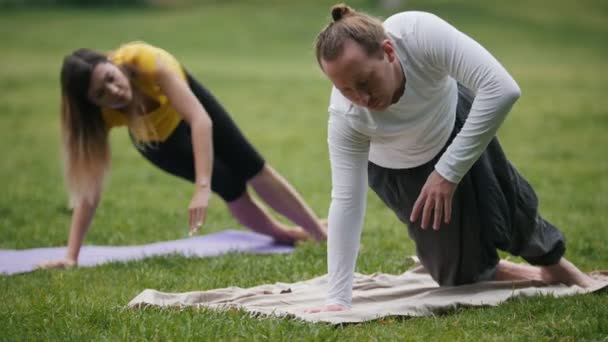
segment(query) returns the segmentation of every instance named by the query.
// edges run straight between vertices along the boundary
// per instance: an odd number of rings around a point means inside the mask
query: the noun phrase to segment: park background
[[[62,179],[59,120],[59,70],[63,57],[76,48],[87,47],[107,51],[132,40],[142,40],[168,50],[220,99],[247,136],[273,166],[286,176],[320,216],[326,216],[330,198],[330,173],[326,141],[327,110],[330,86],[316,65],[312,46],[315,36],[328,21],[332,2],[316,0],[308,1],[154,1],[0,0],[0,248],[15,249],[66,245],[70,217]],[[325,244],[304,243],[291,255],[256,256],[235,254],[205,259],[188,259],[180,256],[158,257],[142,261],[0,277],[0,340],[429,340],[605,340],[608,335],[608,297],[605,293],[558,299],[547,298],[517,299],[495,308],[460,308],[438,316],[419,318],[387,318],[370,323],[340,326],[306,323],[291,319],[255,318],[241,311],[125,309],[127,302],[145,288],[176,292],[303,280],[326,273]],[[585,270],[608,269],[608,95],[608,3],[600,0],[517,0],[501,2],[474,0],[430,0],[386,1],[356,0],[347,4],[383,18],[402,10],[432,11],[476,39],[496,56],[519,83],[523,94],[498,133],[509,158],[537,189],[543,215],[563,230],[569,243],[565,256]],[[150,166],[131,145],[124,127],[111,132],[113,165],[102,201],[85,243],[99,245],[128,245],[183,238],[187,232],[187,208],[192,192],[191,185]],[[370,190],[357,272],[403,273],[410,266],[405,257],[416,253],[404,227]],[[219,198],[212,198],[204,233],[239,228]]]

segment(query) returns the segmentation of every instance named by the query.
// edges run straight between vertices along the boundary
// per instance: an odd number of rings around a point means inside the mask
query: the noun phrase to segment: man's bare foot
[[[562,283],[569,286],[576,285],[585,288],[596,286],[598,282],[586,274],[582,272],[574,265],[562,257],[559,262],[555,265],[536,267],[537,266],[517,264],[504,260],[500,261],[496,271],[495,280],[529,280],[540,281],[549,284],[553,284]]]
[[[581,271],[573,264],[564,258],[561,258],[559,262],[554,265],[544,266],[540,267],[543,276],[547,281],[549,283],[562,283],[569,286],[576,285],[584,288],[588,288],[597,285],[597,281]]]
[[[543,276],[542,271],[539,267],[528,265],[514,263],[506,260],[501,260],[497,266],[495,276],[495,280],[504,281],[504,280],[509,281],[525,280],[534,281],[539,281],[549,283]]]

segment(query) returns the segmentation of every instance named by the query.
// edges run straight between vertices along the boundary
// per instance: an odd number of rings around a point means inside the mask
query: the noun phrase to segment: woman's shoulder
[[[135,68],[139,71],[145,74],[153,74],[157,72],[159,60],[173,68],[179,66],[179,62],[168,52],[159,47],[147,43],[142,41],[134,41],[122,45],[110,54],[110,58],[115,64],[122,65],[129,65]]]
[[[157,48],[154,46],[149,44],[142,41],[136,41],[123,44],[109,54],[112,60],[118,63],[132,62],[132,60],[137,58],[143,55],[154,54]]]

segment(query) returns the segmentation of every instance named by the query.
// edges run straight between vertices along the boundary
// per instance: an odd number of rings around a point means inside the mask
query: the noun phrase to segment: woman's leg
[[[246,183],[232,173],[231,169],[218,159],[214,159],[214,164],[211,184],[212,190],[224,200],[233,216],[244,226],[252,230],[273,237],[277,242],[292,244],[299,241],[311,238],[305,231],[298,227],[290,229],[270,216],[256,201],[249,196]],[[156,166],[172,175],[194,182],[194,168],[188,126],[182,122],[168,141],[150,149],[139,149],[142,155]]]
[[[231,202],[227,202],[227,205],[232,214],[238,221],[242,225],[256,232],[273,237],[278,242],[292,244],[298,241],[307,240],[310,236],[303,230],[300,227],[290,228],[274,219],[262,206],[245,191],[241,196]]]
[[[326,240],[326,229],[311,210],[293,188],[278,173],[267,166],[263,158],[246,138],[223,107],[207,89],[188,74],[189,86],[206,110],[213,122],[214,161],[221,161],[232,176],[221,186],[234,188],[236,184],[247,183],[253,186],[264,202],[277,211],[305,229],[318,240]],[[272,222],[268,219],[260,220],[259,215],[262,211],[260,205],[256,204],[257,210],[252,211],[248,210],[242,211],[255,216],[251,220],[255,221],[257,226],[261,222]],[[250,217],[236,217],[241,221],[249,221]],[[223,198],[230,204],[236,198]],[[248,208],[252,206],[251,201],[246,201]],[[214,168],[214,179],[217,174]],[[237,194],[244,193],[244,189]]]
[[[322,241],[327,239],[327,231],[323,222],[319,219],[294,188],[275,170],[270,165],[265,164],[264,168],[253,178],[249,182],[256,192],[269,206],[295,223],[302,227],[318,241]]]

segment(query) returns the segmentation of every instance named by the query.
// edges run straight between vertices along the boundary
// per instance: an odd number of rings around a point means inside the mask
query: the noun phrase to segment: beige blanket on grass
[[[558,297],[589,293],[608,289],[608,272],[595,272],[590,275],[601,281],[596,287],[584,289],[577,286],[554,285],[547,286],[539,282],[529,281],[491,281],[455,287],[439,287],[422,266],[418,266],[400,275],[376,273],[371,275],[355,274],[353,290],[353,307],[347,311],[310,314],[304,313],[304,309],[324,304],[327,281],[327,275],[291,284],[281,283],[262,285],[250,288],[231,287],[220,289],[180,293],[165,293],[150,289],[145,290],[129,302],[129,307],[136,308],[148,306],[171,307],[183,307],[187,306],[206,307],[221,310],[236,308],[255,314],[295,317],[310,322],[326,322],[334,324],[363,322],[389,316],[424,316],[447,311],[463,306],[495,306],[511,298],[522,296],[529,297],[543,295]]]

